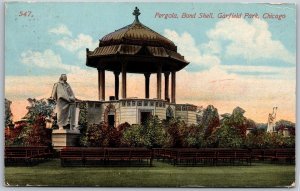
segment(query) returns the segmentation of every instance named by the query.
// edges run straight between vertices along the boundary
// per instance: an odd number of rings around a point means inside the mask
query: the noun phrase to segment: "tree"
[[[85,134],[88,126],[87,115],[88,114],[87,111],[87,104],[84,102],[80,102],[79,105],[79,110],[80,108],[79,115],[78,123],[81,134]]]
[[[201,124],[204,128],[205,133],[204,136],[205,138],[209,137],[216,127],[218,127],[220,124],[219,116],[217,108],[216,108],[212,105],[208,105],[206,109],[203,112],[202,120],[201,121],[200,126]]]
[[[143,146],[143,142],[142,137],[140,131],[141,133],[142,126],[140,125],[133,125],[127,128],[126,128],[123,134],[121,141],[122,145],[132,147],[139,147]]]
[[[121,141],[124,131],[130,126],[128,123],[120,124],[117,128],[108,126],[108,124],[103,122],[99,124],[90,124],[85,131],[82,132],[80,139],[80,144],[81,146],[100,147],[118,147],[121,145]]]
[[[167,134],[166,137],[166,146],[169,147],[175,147],[173,148],[183,147],[184,143],[184,140],[187,135],[187,126],[184,121],[182,121],[178,119],[172,119],[166,124],[165,129]]]
[[[288,129],[291,135],[295,135],[295,123],[291,122],[292,121],[282,120],[282,119],[278,121],[275,124],[275,128],[277,131],[284,130],[286,128]]]
[[[24,121],[17,122],[11,134],[11,139],[14,139],[10,142],[15,145],[43,145],[48,146],[51,142],[51,130],[47,129],[46,128],[45,118],[52,116],[51,115],[55,106],[49,102],[45,99],[38,100],[29,98],[28,100],[30,105],[26,108],[28,111],[24,118],[23,116]]]
[[[237,129],[237,130],[242,137],[245,137],[246,135],[247,123],[247,119],[248,118],[244,117],[245,110],[239,107],[236,107],[233,111],[231,115],[230,114],[226,114],[220,115],[224,118],[221,121],[221,126],[226,126],[231,127]],[[252,122],[248,121],[249,124]]]
[[[34,122],[30,124],[29,122],[28,127],[23,129],[23,133],[22,133],[24,137],[23,139],[23,143],[24,145],[35,146],[47,146],[51,145],[51,131],[50,129],[46,129],[45,118],[44,116],[40,115],[34,118]]]
[[[27,123],[24,121],[18,121],[20,122],[16,122],[13,129],[7,128],[6,127],[5,136],[5,144],[6,146],[13,145],[22,145],[24,141],[23,140],[21,135],[20,137],[21,132],[23,132],[24,128],[27,128]]]
[[[12,119],[13,115],[11,111],[11,103],[13,103],[9,100],[5,98],[5,127],[8,127],[11,123],[12,125]]]
[[[256,129],[254,130],[246,136],[245,143],[244,143],[247,148],[262,148],[269,147],[266,145],[269,145],[269,138],[265,130],[263,129]]]
[[[183,146],[188,147],[193,147],[191,148],[197,147],[197,148],[205,146],[204,137],[204,128],[202,126],[198,125],[199,126],[193,125],[191,125],[187,127],[186,132],[187,132],[185,137],[184,138],[184,142]]]
[[[254,120],[250,119],[247,118],[246,121],[246,129],[256,129],[257,128],[256,124]]]
[[[107,136],[109,128],[107,124],[103,122],[99,124],[92,124],[87,127],[86,133],[82,135],[80,139],[80,143],[82,146],[99,147],[108,146],[109,142],[107,139]]]
[[[165,142],[165,138],[166,134],[164,129],[160,120],[157,116],[155,116],[146,121],[145,125],[143,125],[141,131],[141,135],[143,138],[144,146],[150,148],[157,147],[161,147],[163,146]]]
[[[51,101],[46,99],[42,99],[38,100],[34,98],[29,98],[27,99],[30,105],[25,108],[28,110],[28,111],[25,117],[28,121],[29,123],[33,123],[37,118],[41,117],[45,118],[49,117],[49,118],[53,115],[53,111],[55,106],[55,103]]]
[[[216,134],[217,139],[217,143],[218,147],[225,148],[240,148],[243,144],[243,140],[238,129],[231,126],[223,125],[222,124],[221,128],[217,129]]]

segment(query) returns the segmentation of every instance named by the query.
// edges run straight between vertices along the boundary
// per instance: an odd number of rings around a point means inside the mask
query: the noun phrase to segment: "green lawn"
[[[215,166],[193,167],[175,167],[170,164],[154,161],[154,167],[61,167],[58,159],[43,163],[36,166],[30,167],[5,167],[5,181],[6,185],[14,185],[23,186],[27,185],[56,186],[89,186],[118,187],[122,186],[131,187],[208,187],[281,187],[290,185],[295,179],[295,165],[271,164],[254,163],[252,166]]]

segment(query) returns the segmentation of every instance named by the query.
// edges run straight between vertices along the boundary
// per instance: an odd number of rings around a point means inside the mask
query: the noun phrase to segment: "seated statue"
[[[75,101],[76,99],[71,87],[67,82],[67,78],[66,74],[62,74],[58,82],[54,84],[50,100],[51,99],[55,100],[56,102],[55,112],[57,113],[57,124],[60,130],[61,129],[73,129],[73,126],[75,126],[75,114],[76,110],[75,105]]]

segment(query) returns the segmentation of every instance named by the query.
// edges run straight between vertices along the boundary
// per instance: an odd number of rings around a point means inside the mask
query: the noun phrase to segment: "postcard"
[[[5,2],[5,165],[4,182],[6,186],[46,186],[133,187],[206,187],[210,188],[231,187],[295,187],[296,58],[296,5],[287,3],[282,4],[262,3],[195,3],[164,2],[158,3],[126,2]]]

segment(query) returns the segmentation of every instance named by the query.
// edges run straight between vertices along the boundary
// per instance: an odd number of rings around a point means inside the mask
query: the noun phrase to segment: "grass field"
[[[254,163],[252,166],[215,166],[193,167],[175,167],[166,163],[154,161],[154,167],[60,167],[60,161],[56,159],[31,167],[5,167],[5,181],[6,185],[15,186],[23,186],[27,185],[42,186],[87,186],[116,187],[203,187],[283,187],[291,185],[295,178],[295,165],[271,164]]]

